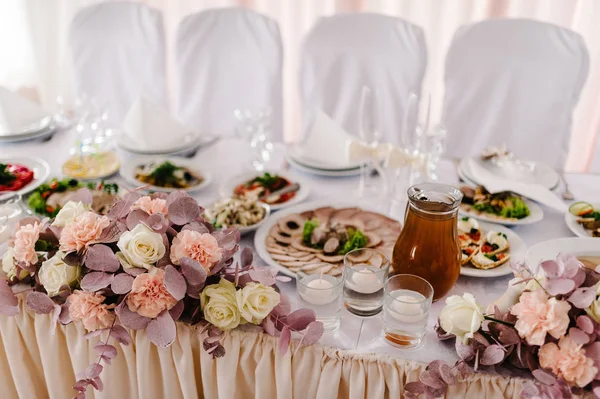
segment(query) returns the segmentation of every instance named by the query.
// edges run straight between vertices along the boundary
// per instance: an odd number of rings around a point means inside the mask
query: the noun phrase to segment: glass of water
[[[383,332],[384,340],[394,346],[405,349],[413,349],[418,347],[422,344],[425,333],[433,295],[433,287],[425,280],[418,276],[407,274],[401,274],[390,277],[384,284]]]
[[[297,272],[297,284],[296,284],[300,307],[312,309],[315,312],[317,321],[322,322],[326,333],[334,332],[339,329],[342,305],[343,274],[340,276],[334,276],[323,273],[325,267],[331,267],[323,265],[307,273],[300,271]]]
[[[384,254],[377,250],[368,248],[354,250],[347,253],[344,258],[344,294],[345,306],[349,312],[359,316],[372,316],[380,313],[383,305],[383,289],[384,283],[389,273],[390,261]]]

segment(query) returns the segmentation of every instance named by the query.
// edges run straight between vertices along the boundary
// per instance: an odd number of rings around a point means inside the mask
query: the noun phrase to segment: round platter
[[[526,225],[536,223],[542,220],[544,216],[542,208],[536,203],[525,198],[523,199],[530,211],[530,215],[521,219],[507,219],[491,214],[481,212],[470,209],[470,205],[461,204],[459,210],[460,215],[471,217],[483,221],[507,226],[520,225]]]
[[[188,192],[193,192],[202,190],[209,186],[212,181],[212,175],[205,170],[199,171],[197,168],[193,159],[171,157],[167,158],[150,157],[128,158],[122,165],[120,171],[121,176],[131,185],[135,187],[145,186],[141,191],[153,191],[170,192],[180,190]],[[184,189],[169,188],[147,185],[136,179],[135,174],[136,167],[142,164],[146,164],[152,162],[159,164],[164,162],[169,161],[178,166],[182,166],[196,172],[202,176],[204,180],[200,184]]]
[[[7,164],[18,164],[23,165],[30,169],[34,172],[34,177],[32,181],[16,192],[22,195],[26,194],[34,190],[42,184],[49,177],[50,171],[50,167],[47,162],[39,158],[23,157],[16,156],[14,157],[0,157],[0,163]],[[12,192],[6,191],[8,192],[0,192],[0,197],[6,194],[11,194]]]

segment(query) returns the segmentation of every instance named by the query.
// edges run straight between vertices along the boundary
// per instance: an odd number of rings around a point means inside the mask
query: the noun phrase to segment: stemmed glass
[[[447,134],[447,130],[443,125],[439,124],[429,131],[424,138],[424,152],[426,163],[425,167],[426,171],[427,180],[432,181],[436,181],[440,178],[437,174],[437,165],[441,156],[445,149],[445,142]]]
[[[249,163],[254,170],[259,171],[265,171],[267,162],[271,161],[274,147],[270,140],[271,132],[272,109],[269,105],[264,107],[239,109],[234,110],[234,116],[237,121],[236,134],[237,136],[248,143],[250,151]]]

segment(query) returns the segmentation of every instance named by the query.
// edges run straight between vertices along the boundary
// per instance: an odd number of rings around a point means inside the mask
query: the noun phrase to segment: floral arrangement
[[[522,265],[514,266],[517,277],[510,281],[507,291],[485,312],[470,293],[448,297],[439,317],[438,336],[442,339],[455,339],[455,348],[460,359],[454,369],[438,361],[432,362],[421,376],[420,381],[407,384],[407,398],[417,398],[421,393],[433,397],[442,395],[448,386],[456,383],[454,370],[469,368],[476,371],[482,367],[501,365],[530,372],[533,378],[524,384],[521,394],[522,398],[541,398],[566,399],[590,390],[596,398],[600,398],[600,271],[587,268],[574,256],[560,253],[555,260],[545,261],[540,264],[540,272],[535,275]]]
[[[285,280],[272,269],[254,267],[252,252],[248,247],[239,252],[239,261],[234,263],[234,256],[239,250],[239,232],[233,228],[217,231],[201,217],[203,210],[195,200],[182,191],[146,196],[131,192],[115,202],[105,217],[91,211],[92,196],[87,189],[81,189],[59,212],[54,219],[25,218],[20,221],[2,259],[2,271],[5,278],[0,278],[0,314],[15,315],[19,312],[17,294],[26,294],[26,305],[38,314],[50,314],[59,323],[81,322],[87,331],[85,338],[106,335],[95,347],[98,353],[97,361],[80,374],[74,386],[78,398],[83,398],[88,387],[102,391],[101,371],[117,354],[116,347],[109,343],[111,339],[123,345],[130,344],[129,330],[145,330],[149,339],[159,347],[168,347],[176,338],[176,321],[202,325],[202,332],[207,332],[202,347],[214,357],[224,356],[225,351],[220,342],[223,332],[242,326],[255,328],[280,337],[279,351],[287,352],[292,332],[300,333],[300,345],[309,345],[317,341],[323,333],[323,327],[312,310],[300,309],[290,313],[289,301],[274,288],[276,280]]]

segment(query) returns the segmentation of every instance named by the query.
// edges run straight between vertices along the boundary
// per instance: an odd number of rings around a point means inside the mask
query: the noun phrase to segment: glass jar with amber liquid
[[[413,186],[408,190],[408,203],[405,216],[405,223],[393,251],[392,264],[393,274],[410,274],[420,276],[431,284],[434,290],[433,302],[445,296],[455,284],[459,276],[461,267],[461,253],[458,238],[457,226],[458,208],[462,198],[462,193],[454,187],[435,183],[426,183]]]

